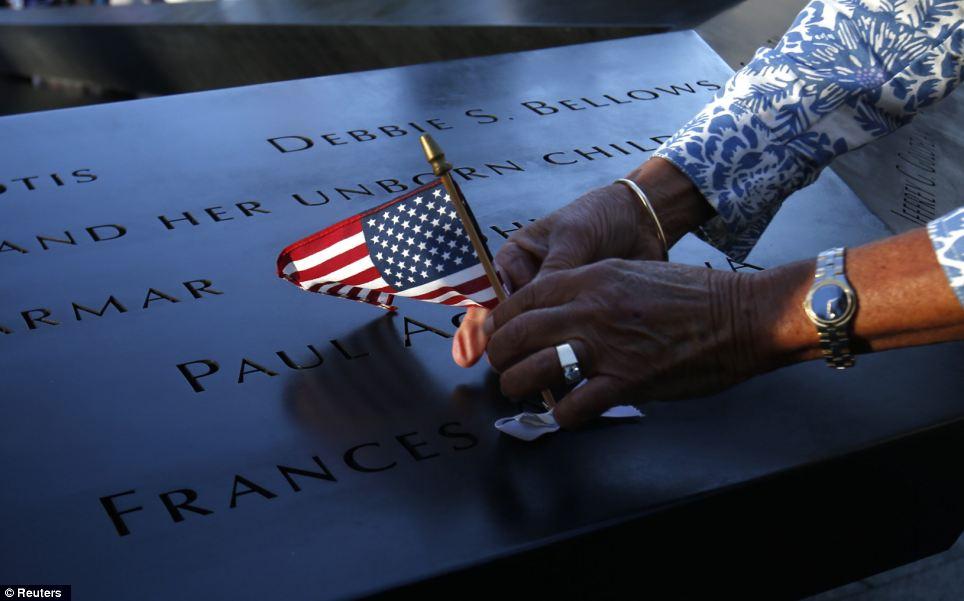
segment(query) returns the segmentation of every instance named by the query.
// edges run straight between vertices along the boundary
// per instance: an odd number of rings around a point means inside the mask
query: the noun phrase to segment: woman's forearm
[[[845,272],[858,297],[858,309],[852,324],[851,348],[855,354],[964,338],[964,311],[950,287],[925,230],[921,228],[911,232],[847,250]],[[762,371],[791,363],[821,357],[816,327],[806,316],[802,305],[814,278],[815,261],[808,259],[747,277],[745,285],[737,286],[733,303],[750,305],[749,318]],[[646,162],[628,175],[646,191],[663,226],[670,245],[715,215],[715,211],[689,179],[673,164],[657,157]]]
[[[628,174],[627,178],[633,180],[645,191],[664,230],[670,247],[687,233],[695,229],[715,215],[715,211],[688,177],[669,161],[657,157],[649,160]]]
[[[846,251],[846,275],[857,295],[858,308],[852,324],[852,351],[859,353],[947,341],[964,338],[964,310],[953,293],[937,260],[925,230],[921,228],[904,234],[851,249]],[[747,288],[753,297],[755,329],[754,336],[763,370],[821,356],[816,328],[803,311],[803,303],[814,276],[815,262],[808,259],[749,276]]]

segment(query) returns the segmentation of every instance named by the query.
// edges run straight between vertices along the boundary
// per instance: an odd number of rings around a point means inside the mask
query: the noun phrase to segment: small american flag
[[[391,311],[395,295],[426,301],[457,306],[473,306],[494,307],[498,300],[441,180],[437,179],[373,209],[348,218],[291,245],[283,250],[277,261],[278,275],[306,290],[376,305]]]

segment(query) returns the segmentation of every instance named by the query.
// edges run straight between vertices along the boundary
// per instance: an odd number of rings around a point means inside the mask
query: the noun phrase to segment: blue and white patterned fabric
[[[928,225],[928,232],[935,250],[939,262],[942,266],[959,301],[964,307],[964,207],[960,207],[948,214],[932,221]]]
[[[699,232],[703,238],[737,260],[745,258],[788,194],[811,183],[833,158],[891,132],[910,121],[918,110],[948,95],[964,76],[964,0],[811,0],[775,48],[758,50],[751,62],[735,74],[709,104],[654,153],[674,163],[690,177],[718,213]],[[962,254],[961,216],[939,218],[928,230],[957,295],[964,302],[960,261]]]

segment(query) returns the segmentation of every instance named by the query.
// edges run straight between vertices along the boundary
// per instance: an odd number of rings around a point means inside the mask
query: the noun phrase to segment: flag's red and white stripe
[[[360,214],[296,243],[285,249],[278,258],[278,274],[306,290],[369,303],[391,309],[395,291],[383,281],[371,261],[361,224]]]

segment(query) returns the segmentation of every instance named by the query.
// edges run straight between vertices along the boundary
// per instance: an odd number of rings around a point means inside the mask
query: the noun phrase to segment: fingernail
[[[491,336],[495,329],[493,315],[488,315],[483,323],[483,331],[487,336]]]
[[[460,339],[457,336],[453,342],[452,349],[452,355],[453,359],[459,366],[463,366],[464,360],[464,353]]]

